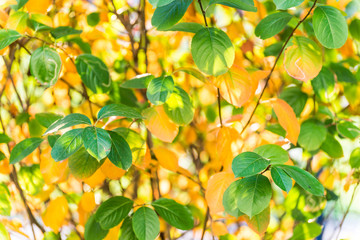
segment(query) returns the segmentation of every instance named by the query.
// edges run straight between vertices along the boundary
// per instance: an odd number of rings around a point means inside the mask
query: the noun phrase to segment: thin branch
[[[355,187],[352,195],[351,198],[350,202],[346,210],[339,226],[339,229],[337,235],[335,239],[339,239],[339,236],[345,220],[349,212],[355,196],[356,191],[360,183],[360,181],[358,181]]]
[[[305,17],[300,20],[291,33],[283,45],[276,59],[270,72],[266,78],[263,80],[265,80],[265,84],[254,108],[248,120],[244,126],[240,134],[241,135],[246,129],[249,125],[254,115],[256,110],[260,103],[261,99],[262,98],[266,88],[267,88],[269,81],[281,56],[285,49],[288,43],[293,36],[295,32],[298,28],[307,18],[315,7],[318,0],[315,0],[312,6],[308,12],[305,16]]]
[[[205,239],[204,238],[207,227],[207,223],[210,216],[210,211],[208,206],[207,208],[205,217],[204,222],[202,233],[201,240]]]

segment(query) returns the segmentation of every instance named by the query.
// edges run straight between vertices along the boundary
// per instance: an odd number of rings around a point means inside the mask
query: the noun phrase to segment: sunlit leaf
[[[43,141],[43,139],[41,138],[27,138],[19,143],[12,149],[10,157],[10,163],[13,164],[14,164],[20,161],[26,157],[34,151]]]
[[[68,203],[65,197],[61,196],[62,197],[58,197],[55,199],[50,201],[43,216],[43,220],[45,225],[49,227],[56,233],[58,233],[60,228],[63,224],[67,216],[69,207],[68,208]]]
[[[0,50],[1,50],[8,46],[14,42],[19,38],[21,37],[21,33],[20,35],[17,31],[8,29],[0,29]]]
[[[154,240],[159,233],[160,231],[160,223],[158,217],[155,212],[151,209],[147,207],[142,207],[138,209],[134,212],[133,218],[133,222],[132,226],[135,234],[138,239],[141,240]]]
[[[292,77],[298,80],[305,82],[314,78],[318,75],[321,70],[322,66],[322,57],[320,49],[313,41],[305,37],[293,37],[292,41],[293,45],[287,48],[285,52],[284,63],[285,68],[288,74]]]

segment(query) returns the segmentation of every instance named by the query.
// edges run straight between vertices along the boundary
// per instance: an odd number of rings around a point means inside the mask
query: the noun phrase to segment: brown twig
[[[266,88],[267,88],[268,84],[273,73],[278,62],[288,43],[293,36],[295,32],[298,28],[307,18],[315,7],[318,0],[315,0],[312,6],[306,15],[300,20],[291,33],[283,45],[276,59],[270,72],[266,78],[263,80],[265,80],[265,84],[262,90],[255,106],[249,118],[243,128],[240,134],[241,135],[246,129],[249,125],[254,115],[256,110],[260,103],[261,99],[262,98]]]

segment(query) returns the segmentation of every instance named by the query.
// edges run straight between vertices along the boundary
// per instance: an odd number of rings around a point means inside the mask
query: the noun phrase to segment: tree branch
[[[246,129],[249,125],[254,115],[256,110],[260,103],[261,99],[262,98],[266,88],[267,88],[269,81],[281,56],[285,49],[288,43],[293,36],[295,32],[298,28],[307,18],[315,7],[318,0],[315,0],[312,6],[306,15],[300,20],[291,33],[283,45],[276,59],[270,72],[266,78],[265,79],[265,84],[262,90],[255,106],[248,120],[244,126],[240,134],[241,135]]]

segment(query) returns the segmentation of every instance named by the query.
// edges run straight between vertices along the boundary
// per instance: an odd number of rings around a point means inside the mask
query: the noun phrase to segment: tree
[[[248,0],[98,0],[92,1],[70,0],[0,0],[0,49],[2,55],[0,89],[0,189],[1,239],[9,239],[9,232],[30,235],[20,226],[31,226],[34,239],[62,239],[66,233],[66,239],[98,240],[103,239],[204,239],[206,234],[220,239],[267,238],[312,239],[320,235],[326,227],[325,220],[331,213],[328,203],[337,201],[341,192],[352,188],[352,196],[336,231],[338,237],[359,185],[359,148],[354,147],[360,133],[358,117],[360,87],[359,51],[360,1]],[[269,225],[271,217],[275,219],[274,224]]]

